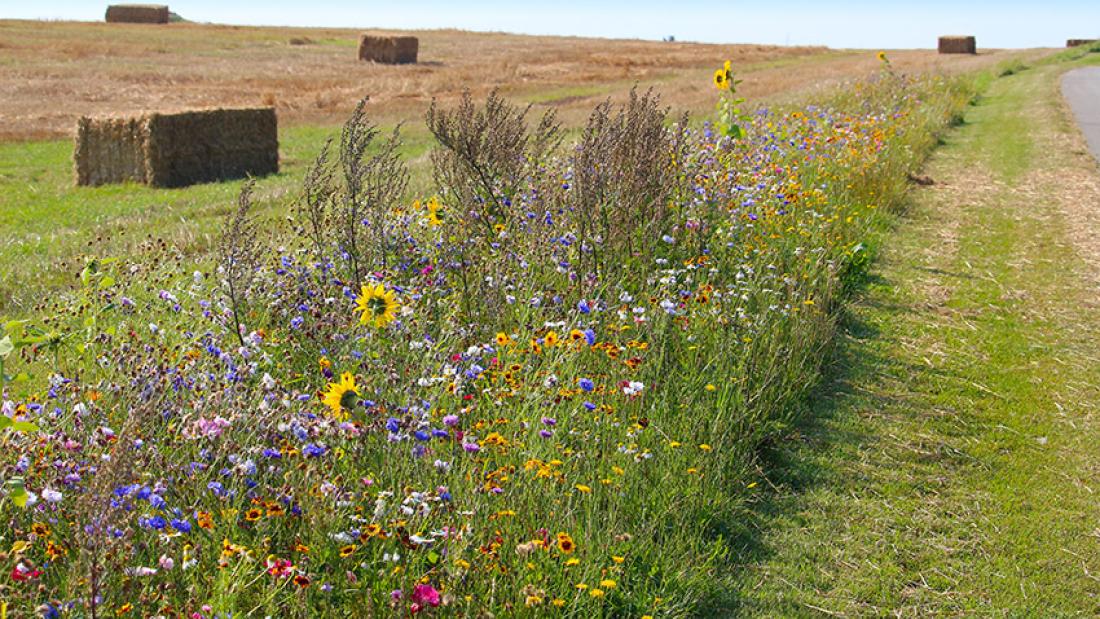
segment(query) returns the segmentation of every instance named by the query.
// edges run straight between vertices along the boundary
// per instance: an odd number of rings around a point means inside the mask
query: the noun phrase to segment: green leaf
[[[115,279],[109,276],[105,276],[99,283],[99,288],[102,289],[107,288],[115,284]]]
[[[5,415],[0,415],[0,430],[2,430],[12,426],[14,421],[10,418]]]
[[[0,339],[0,358],[5,358],[11,354],[14,350],[15,346],[10,335],[6,335],[3,339]]]
[[[31,422],[23,421],[21,422],[15,422],[11,424],[11,428],[13,431],[24,432],[35,432],[40,428],[35,424]]]
[[[9,497],[15,505],[21,508],[25,508],[30,496],[25,489],[22,478],[13,478],[8,481],[9,491]]]

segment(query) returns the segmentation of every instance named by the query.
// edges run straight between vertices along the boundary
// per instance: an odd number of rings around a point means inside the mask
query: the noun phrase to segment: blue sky
[[[594,1],[572,0],[386,0],[268,0],[260,2],[234,2],[214,0],[167,0],[174,11],[191,20],[239,24],[333,26],[359,28],[455,28],[526,33],[654,39],[672,35],[681,40],[727,43],[822,44],[834,47],[888,48],[932,47],[938,34],[976,34],[980,47],[1015,47],[1062,46],[1067,38],[1100,38],[1100,0],[965,1],[929,0],[919,3],[873,2],[866,0],[815,2],[811,0],[616,0]],[[0,0],[0,18],[101,20],[107,1],[71,0]]]

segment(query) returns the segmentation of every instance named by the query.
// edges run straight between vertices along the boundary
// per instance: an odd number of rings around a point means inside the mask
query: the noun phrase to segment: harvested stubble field
[[[532,36],[440,30],[409,32],[367,31],[376,34],[415,34],[420,40],[419,64],[407,66],[378,66],[356,60],[356,47],[361,30],[267,28],[182,24],[155,27],[123,24],[0,21],[0,140],[53,138],[71,135],[79,116],[198,106],[228,107],[275,104],[283,125],[340,123],[360,98],[370,95],[372,115],[383,120],[419,120],[431,99],[454,100],[467,88],[479,96],[496,87],[506,96],[557,108],[567,121],[582,121],[596,102],[610,95],[621,96],[634,84],[659,87],[665,103],[679,110],[709,110],[713,100],[707,81],[716,59],[731,59],[744,82],[739,90],[752,101],[830,84],[876,70],[875,56],[864,51],[841,51],[818,47],[781,47],[758,45],[718,45]],[[891,52],[891,60],[903,71],[971,70],[1003,59],[1003,52],[985,51],[975,58],[943,58],[930,49]]]

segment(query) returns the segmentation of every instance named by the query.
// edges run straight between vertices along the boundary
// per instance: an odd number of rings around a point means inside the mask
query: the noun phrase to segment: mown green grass
[[[1060,116],[1057,76],[1068,66],[1056,59],[997,80],[934,159],[928,171],[941,185],[915,193],[910,211],[885,243],[884,260],[871,274],[865,292],[848,310],[829,379],[821,386],[799,438],[766,453],[767,482],[751,517],[756,533],[739,540],[744,566],[739,587],[742,612],[787,616],[833,615],[842,616],[1090,616],[1100,612],[1100,546],[1096,534],[1100,386],[1100,361],[1095,354],[1100,329],[1086,267],[1072,243],[1058,200],[1072,194],[1059,181],[1060,170],[1092,166],[1084,155],[1053,148],[1060,131],[1073,130]],[[1099,61],[1076,50],[1062,55],[1083,64]]]

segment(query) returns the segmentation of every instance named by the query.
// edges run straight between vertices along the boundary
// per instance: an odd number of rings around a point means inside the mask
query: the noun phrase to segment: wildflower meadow
[[[597,106],[580,132],[565,132],[550,113],[542,119],[496,95],[429,110],[424,120],[437,143],[431,155],[432,191],[413,196],[399,132],[383,133],[371,123],[362,104],[322,152],[278,221],[254,217],[248,187],[228,210],[215,256],[194,271],[179,251],[151,237],[140,256],[87,258],[74,289],[43,300],[30,318],[6,322],[0,332],[2,535],[0,596],[5,617],[482,616],[663,617],[699,615],[723,606],[744,502],[755,491],[754,454],[763,442],[784,435],[819,376],[844,294],[859,281],[915,169],[972,97],[967,79],[901,75],[883,55],[879,74],[816,97],[813,105],[760,108],[740,100],[729,63],[714,75],[715,118],[674,117],[651,91]]]

